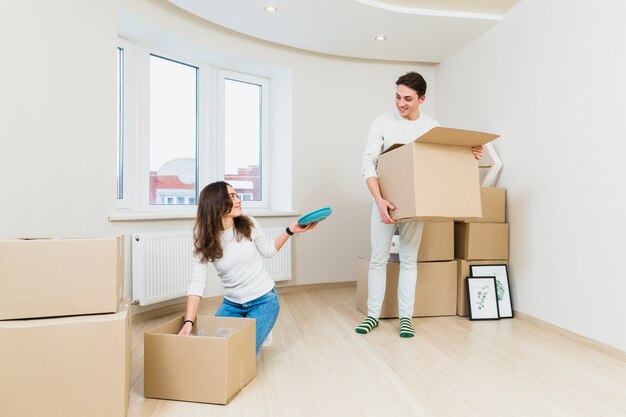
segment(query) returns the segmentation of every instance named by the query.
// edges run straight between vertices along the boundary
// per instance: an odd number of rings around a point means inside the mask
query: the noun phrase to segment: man
[[[409,143],[440,124],[437,121],[422,113],[419,108],[425,99],[427,84],[423,77],[415,72],[410,72],[398,78],[396,85],[395,111],[385,113],[375,118],[370,127],[362,164],[362,173],[374,201],[371,217],[371,258],[368,275],[368,317],[355,329],[357,333],[366,334],[377,327],[385,291],[386,277],[386,268],[393,236],[398,225],[400,238],[400,269],[398,287],[399,318],[400,320],[399,333],[401,337],[412,337],[416,335],[411,323],[413,312],[417,274],[417,257],[423,230],[423,222],[404,222],[396,225],[388,210],[396,208],[382,197],[377,174],[377,163],[379,155],[394,143]],[[483,149],[481,145],[472,148],[475,158],[480,159]]]

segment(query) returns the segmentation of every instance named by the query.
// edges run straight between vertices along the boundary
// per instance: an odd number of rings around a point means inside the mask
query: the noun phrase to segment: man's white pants
[[[377,319],[380,315],[386,286],[386,269],[393,237],[397,224],[385,224],[381,220],[377,205],[373,204],[371,219],[371,257],[368,275],[368,315]],[[399,318],[409,318],[413,316],[416,283],[417,277],[417,256],[423,232],[423,222],[411,222],[409,223],[398,223],[400,239],[399,257],[400,261],[400,269],[398,287]]]

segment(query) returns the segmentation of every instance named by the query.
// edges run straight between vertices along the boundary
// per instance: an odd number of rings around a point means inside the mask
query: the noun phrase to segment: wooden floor
[[[227,406],[149,399],[143,398],[143,331],[180,313],[135,323],[133,329],[131,390],[128,417],[270,416],[274,417],[321,416],[410,416],[577,417],[625,417],[626,411],[626,355],[528,318],[473,322],[461,317],[420,318],[412,320],[418,336],[411,339],[399,338],[397,319],[382,320],[380,326],[367,336],[354,333],[354,327],[364,316],[355,309],[355,285],[343,285],[288,291],[280,295],[281,311],[273,333],[272,345],[263,349],[258,359],[256,377]],[[199,314],[211,314],[218,305],[204,305]]]

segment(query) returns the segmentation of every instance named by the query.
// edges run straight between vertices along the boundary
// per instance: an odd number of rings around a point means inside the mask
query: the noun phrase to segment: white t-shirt
[[[274,242],[269,240],[263,233],[258,223],[253,217],[248,217],[254,222],[250,241],[243,236],[239,242],[235,237],[234,228],[226,229],[220,236],[223,253],[222,257],[212,262],[215,268],[224,288],[224,297],[234,303],[242,304],[260,297],[274,288],[275,284],[266,269],[261,256],[269,258],[277,253]],[[192,275],[187,295],[196,295],[203,297],[206,280],[208,263],[201,263],[197,256],[193,256],[192,265]]]
[[[413,121],[403,118],[396,110],[382,114],[372,121],[369,131],[362,164],[362,174],[365,180],[370,177],[377,177],[377,170],[378,158],[381,153],[392,145],[396,143],[406,144],[416,139],[435,127],[439,126],[438,122],[421,112],[419,118]]]

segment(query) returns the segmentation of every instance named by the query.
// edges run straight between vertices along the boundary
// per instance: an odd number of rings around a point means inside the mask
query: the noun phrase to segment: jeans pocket
[[[274,299],[278,298],[275,288],[271,289],[266,295],[262,297],[265,300],[270,301]]]

